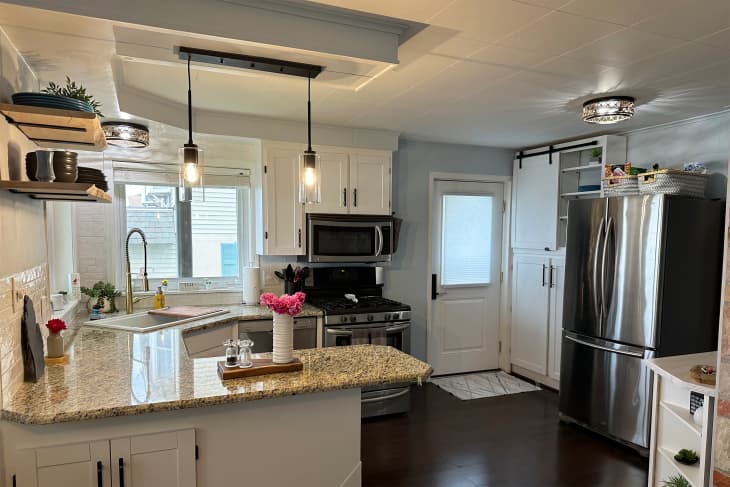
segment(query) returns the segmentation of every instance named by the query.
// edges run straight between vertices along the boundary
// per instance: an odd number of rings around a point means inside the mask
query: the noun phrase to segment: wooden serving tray
[[[263,375],[273,374],[277,373],[294,372],[303,370],[303,364],[300,359],[294,358],[291,362],[284,364],[273,363],[272,359],[252,359],[253,365],[248,368],[227,368],[224,361],[219,361],[217,369],[220,377],[224,380]]]

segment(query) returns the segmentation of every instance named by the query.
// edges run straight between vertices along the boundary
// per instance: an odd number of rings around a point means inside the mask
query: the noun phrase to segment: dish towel
[[[376,329],[371,329],[370,333],[371,337],[371,344],[376,345],[387,345],[387,335],[386,328],[374,328]]]
[[[357,345],[368,344],[370,343],[369,334],[369,329],[357,329],[353,330],[351,341],[351,345]]]

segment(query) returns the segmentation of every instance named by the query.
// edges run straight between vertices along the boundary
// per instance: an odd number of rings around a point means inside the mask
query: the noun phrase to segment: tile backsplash
[[[17,385],[23,381],[23,368],[20,329],[23,310],[23,296],[28,295],[33,301],[37,320],[45,337],[46,333],[45,323],[50,317],[48,267],[46,263],[12,275],[0,277],[0,387],[3,403],[8,395]]]

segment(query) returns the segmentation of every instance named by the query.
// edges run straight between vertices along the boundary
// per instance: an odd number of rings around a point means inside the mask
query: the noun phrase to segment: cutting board
[[[270,374],[299,371],[303,370],[303,364],[298,358],[294,358],[291,362],[283,364],[273,363],[272,359],[252,359],[253,366],[246,368],[237,368],[239,367],[229,368],[225,367],[225,362],[221,361],[218,362],[218,375],[224,380]]]
[[[29,296],[24,296],[24,309],[21,324],[21,343],[24,371],[24,381],[29,382],[37,382],[44,372],[44,349],[43,340],[39,326],[36,319],[33,302]]]
[[[221,308],[215,308],[196,306],[173,306],[149,311],[149,314],[185,318],[191,318],[223,311],[225,311]]]

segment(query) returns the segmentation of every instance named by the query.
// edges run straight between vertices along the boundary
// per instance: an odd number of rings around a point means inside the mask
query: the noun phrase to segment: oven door
[[[361,344],[377,344],[390,346],[406,353],[410,353],[410,331],[411,323],[407,321],[400,322],[356,325],[346,326],[325,326],[323,341],[325,347],[338,346],[345,346]]]
[[[307,257],[309,262],[390,262],[393,236],[391,222],[345,221],[329,220],[310,218],[308,225],[308,236]]]

